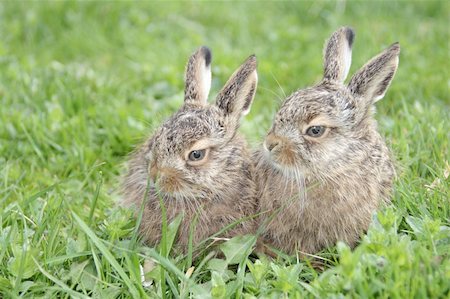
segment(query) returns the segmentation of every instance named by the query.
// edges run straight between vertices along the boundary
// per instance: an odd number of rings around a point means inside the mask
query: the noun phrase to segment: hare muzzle
[[[265,142],[264,143],[264,147],[270,152],[271,152],[277,147],[281,144],[281,140],[273,134],[269,134],[266,138]]]
[[[292,145],[288,140],[282,137],[278,136],[273,133],[269,133],[269,134],[266,138],[264,143],[264,147],[268,153],[273,163],[277,164],[281,166],[295,166],[296,155]]]
[[[177,170],[169,168],[162,168],[158,170],[157,171],[152,178],[156,183],[158,187],[162,191],[168,193],[170,193],[179,192],[183,190],[183,183],[181,178],[180,177],[181,175]]]

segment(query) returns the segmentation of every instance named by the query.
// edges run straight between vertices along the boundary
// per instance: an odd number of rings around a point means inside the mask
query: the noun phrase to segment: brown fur
[[[193,236],[194,246],[233,222],[256,213],[254,170],[246,142],[237,132],[241,116],[247,112],[253,99],[257,84],[256,65],[256,58],[251,55],[233,75],[219,94],[215,105],[208,105],[207,100],[210,83],[210,67],[211,53],[206,47],[202,47],[190,57],[186,70],[185,104],[155,131],[153,136],[134,153],[129,164],[129,170],[124,182],[123,195],[123,205],[132,206],[138,211],[143,203],[144,208],[140,231],[144,239],[151,245],[157,244],[161,239],[162,216],[159,198],[161,198],[167,212],[167,220],[169,224],[180,212],[184,215],[176,241],[176,246],[185,251],[189,238],[189,229],[195,218],[198,217]],[[255,220],[245,220],[220,237],[230,237],[237,234],[253,233],[255,228]],[[193,150],[201,150],[207,148],[209,153],[200,163],[194,164],[187,159],[189,152]],[[148,198],[144,197],[149,182]]]
[[[263,241],[284,251],[293,253],[297,250],[307,253],[315,253],[342,240],[351,246],[356,244],[360,236],[369,226],[372,215],[383,201],[389,201],[394,173],[389,151],[377,130],[377,124],[373,117],[373,103],[383,96],[391,81],[398,65],[399,45],[395,44],[370,61],[352,77],[348,86],[343,83],[350,67],[352,45],[354,34],[350,28],[344,27],[335,32],[326,44],[324,54],[324,79],[318,85],[295,92],[285,100],[275,117],[272,127],[265,141],[265,147],[254,153],[260,201],[260,210],[264,213],[261,219],[261,225],[265,225]],[[305,134],[310,126],[323,126],[327,129],[321,137],[312,137]]]

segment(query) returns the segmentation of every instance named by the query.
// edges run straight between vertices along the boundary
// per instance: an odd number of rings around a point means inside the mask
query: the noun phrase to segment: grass
[[[282,297],[445,298],[450,290],[449,118],[449,3],[445,1],[389,2],[313,2],[182,3],[108,2],[0,2],[0,266],[0,298],[97,297],[103,298],[160,297],[169,298]],[[373,224],[359,246],[352,251],[342,243],[319,255],[329,261],[324,272],[316,272],[308,262],[284,256],[274,260],[250,255],[255,239],[251,236],[235,238],[221,245],[222,259],[206,253],[193,261],[190,257],[169,255],[176,225],[168,224],[164,246],[150,249],[139,242],[130,212],[116,207],[120,177],[127,154],[165,118],[178,108],[182,101],[184,65],[189,55],[200,45],[208,45],[213,51],[213,93],[218,91],[228,77],[249,54],[256,53],[259,60],[259,85],[255,102],[241,129],[255,147],[270,126],[272,116],[285,94],[318,81],[321,75],[321,46],[331,32],[341,25],[352,25],[357,32],[354,46],[352,72],[392,42],[400,41],[402,48],[399,70],[385,98],[377,105],[380,128],[394,151],[400,171],[392,205],[378,213]],[[148,272],[146,280],[154,282],[150,288],[142,286],[140,265]]]

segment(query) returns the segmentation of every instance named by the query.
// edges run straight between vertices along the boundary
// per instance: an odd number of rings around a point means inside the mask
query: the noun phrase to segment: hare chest
[[[329,246],[333,245],[338,241],[343,241],[351,246],[355,245],[360,236],[369,226],[371,219],[371,213],[377,208],[377,202],[366,200],[363,195],[358,202],[346,200],[346,196],[353,198],[358,196],[358,188],[347,189],[345,186],[330,188],[319,186],[306,192],[289,187],[284,190],[267,190],[261,199],[261,211],[263,216],[262,225],[265,225],[264,241],[275,247],[287,252],[292,253],[297,250],[308,253],[315,253]],[[272,179],[268,179],[267,184],[272,185]]]

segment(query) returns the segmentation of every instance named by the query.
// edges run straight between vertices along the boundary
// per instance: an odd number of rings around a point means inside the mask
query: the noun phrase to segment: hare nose
[[[267,136],[265,141],[265,145],[268,151],[270,152],[275,148],[280,145],[281,142],[279,138],[278,138],[274,135],[272,133]]]
[[[273,140],[275,141],[268,142],[268,143],[266,142],[267,149],[270,151],[272,151],[275,147],[279,145],[279,141]]]

